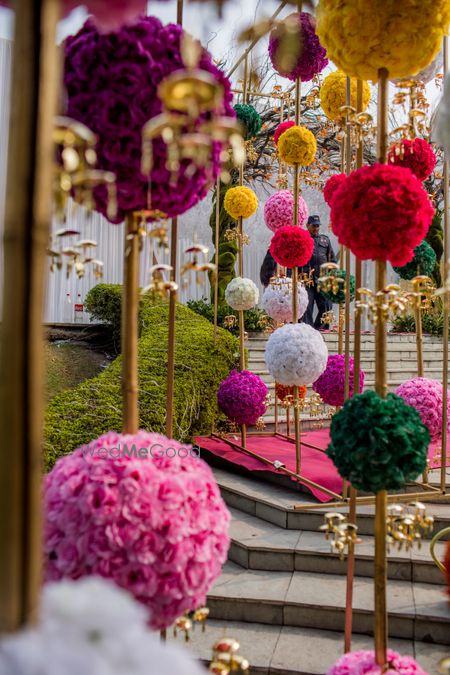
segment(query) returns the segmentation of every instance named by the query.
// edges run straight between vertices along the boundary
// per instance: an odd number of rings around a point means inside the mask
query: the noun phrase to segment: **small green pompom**
[[[414,250],[414,256],[410,262],[403,266],[399,267],[393,267],[394,271],[404,280],[410,280],[419,275],[432,276],[436,262],[436,255],[432,247],[428,243],[427,241],[423,240]]]
[[[339,278],[344,280],[344,283],[339,283],[339,290],[335,293],[331,292],[333,290],[327,291],[320,289],[325,298],[332,302],[334,304],[344,304],[346,299],[345,294],[345,284],[346,274],[345,270],[338,269],[329,274],[329,276],[335,276]],[[355,279],[354,275],[350,274],[350,301],[353,301],[355,296]]]
[[[357,489],[375,493],[381,490],[400,490],[409,480],[415,480],[426,468],[430,436],[417,411],[394,394],[388,394],[386,398],[381,397],[373,391],[368,391],[347,400],[341,410],[333,417],[330,432],[331,441],[326,452],[334,463],[341,477],[347,480]]]
[[[236,104],[234,108],[237,118],[245,127],[245,139],[247,140],[256,136],[262,127],[262,121],[260,115],[252,105],[246,104]]]

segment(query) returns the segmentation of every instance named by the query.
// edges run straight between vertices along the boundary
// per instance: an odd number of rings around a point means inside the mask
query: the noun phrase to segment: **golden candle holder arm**
[[[247,675],[250,670],[250,665],[247,659],[238,653],[240,648],[240,643],[236,640],[232,638],[228,638],[224,637],[214,643],[212,650],[213,651],[212,660],[209,667],[209,672],[219,675],[228,675],[231,673],[237,673],[241,675]]]
[[[416,542],[420,548],[423,535],[433,530],[434,520],[432,516],[427,516],[425,505],[420,502],[412,502],[411,504],[404,506],[400,504],[392,504],[387,507],[387,533],[386,537],[388,546],[395,545],[400,551],[404,547],[408,552]]]
[[[325,523],[319,528],[325,535],[326,540],[330,542],[331,551],[339,556],[339,560],[344,560],[345,557],[356,544],[361,542],[357,535],[358,529],[354,523],[349,522],[346,516],[338,512],[329,512],[324,514]]]
[[[445,573],[445,569],[444,565],[438,558],[436,552],[436,545],[445,535],[450,534],[450,527],[446,527],[439,531],[432,539],[430,543],[430,553],[433,560],[441,572]]]
[[[201,625],[202,632],[205,632],[206,628],[206,623],[210,612],[208,607],[201,607],[193,611],[187,612],[176,619],[173,628],[173,634],[176,638],[180,632],[184,634],[185,643],[189,641],[192,630],[194,630],[197,624]]]

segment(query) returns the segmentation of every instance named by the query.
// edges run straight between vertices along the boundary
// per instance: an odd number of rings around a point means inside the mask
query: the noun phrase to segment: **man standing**
[[[311,276],[312,284],[307,288],[309,299],[308,307],[304,316],[304,322],[320,330],[325,330],[329,329],[329,324],[325,324],[321,322],[323,314],[332,309],[332,303],[329,302],[318,289],[318,280],[320,276],[320,266],[328,262],[336,263],[336,257],[332,248],[330,240],[328,236],[320,233],[320,228],[321,224],[319,215],[313,215],[308,217],[307,228],[314,240],[314,248],[312,256],[308,264],[298,269],[300,274],[305,273]],[[313,317],[314,309],[314,304],[317,304],[318,312],[314,321]]]

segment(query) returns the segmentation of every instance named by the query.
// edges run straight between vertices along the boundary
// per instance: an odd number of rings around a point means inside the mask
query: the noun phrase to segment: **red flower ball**
[[[280,137],[285,131],[293,126],[295,126],[295,121],[291,120],[281,122],[276,129],[274,133],[273,139],[275,144],[277,145]]]
[[[323,193],[325,201],[330,207],[333,199],[336,192],[345,181],[347,179],[347,175],[343,173],[339,173],[331,176],[325,183]]]
[[[331,206],[331,219],[333,231],[344,246],[348,246],[354,255],[363,260],[371,259],[389,261],[392,265],[401,266],[410,261],[414,254],[414,249],[424,238],[432,221],[434,210],[427,194],[418,178],[409,170],[397,166],[377,164],[363,167],[351,173],[335,194]]]
[[[272,256],[278,264],[288,268],[292,268],[305,265],[310,261],[314,247],[314,243],[313,239],[308,231],[298,226],[287,225],[278,229],[272,238],[269,250]]]
[[[436,156],[431,145],[422,138],[416,138],[412,141],[407,139],[402,140],[400,144],[394,143],[389,150],[388,159],[389,163],[406,168],[410,169],[420,181],[424,181],[430,176],[436,165]]]

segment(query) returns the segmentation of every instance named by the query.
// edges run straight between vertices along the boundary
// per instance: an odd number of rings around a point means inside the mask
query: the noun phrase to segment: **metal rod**
[[[294,424],[295,440],[296,468],[296,473],[300,475],[301,469],[301,429],[299,399],[299,388],[294,384],[293,391]],[[292,324],[296,325],[298,321],[298,267],[292,268]],[[299,192],[299,165],[295,164],[294,169],[293,192],[294,207],[293,218],[293,226],[299,226],[299,212],[298,208]],[[300,108],[301,80],[297,77],[295,85],[295,124],[299,126],[300,118]]]
[[[123,429],[124,433],[136,433],[139,427],[138,396],[138,322],[139,300],[139,248],[138,215],[133,212],[128,212],[125,219],[124,272],[121,336],[122,360]]]
[[[423,349],[423,341],[422,318],[422,312],[421,307],[418,301],[415,308],[416,337],[417,366],[417,374],[419,378],[424,376]]]
[[[448,414],[447,409],[448,403],[449,351],[448,347],[449,335],[449,295],[447,291],[443,296],[443,355],[442,378],[443,391],[442,402],[442,437],[441,460],[440,489],[444,494],[446,491],[446,473],[447,451],[447,422]],[[449,243],[449,170],[448,157],[444,153],[444,169],[443,182],[444,204],[443,243],[443,277],[446,281],[450,272],[449,263],[450,248]],[[448,73],[448,38],[446,35],[443,40],[444,75]]]
[[[177,291],[170,291],[169,300],[168,333],[168,350],[167,373],[167,382],[166,405],[167,409],[166,418],[166,435],[169,439],[173,437],[173,412],[175,377],[175,344],[176,322],[176,313]],[[171,235],[170,262],[171,270],[170,275],[171,281],[176,282],[177,251],[178,233],[178,218],[173,218],[171,222]]]
[[[218,314],[219,279],[219,238],[220,216],[220,175],[218,175],[216,183],[216,198],[215,221],[215,264],[214,287],[214,343],[216,346],[217,340]]]

